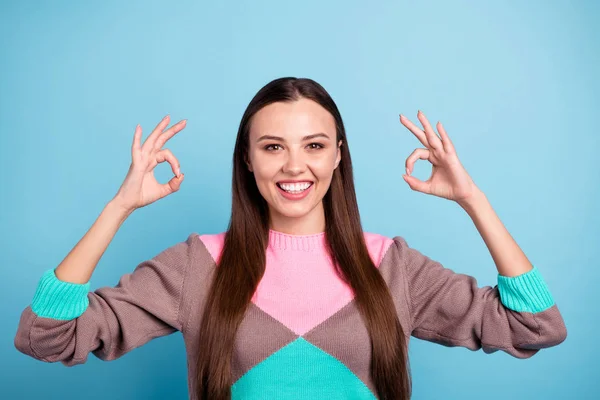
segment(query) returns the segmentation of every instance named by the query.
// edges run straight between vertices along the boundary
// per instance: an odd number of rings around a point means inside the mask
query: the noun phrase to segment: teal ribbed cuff
[[[33,312],[37,315],[41,317],[63,320],[69,320],[77,318],[87,309],[89,302],[87,295],[90,287],[90,283],[80,284],[62,281],[57,278],[52,268],[43,274],[38,284],[31,306]]]
[[[534,265],[533,269],[523,274],[513,277],[508,277],[498,274],[498,288],[502,304],[509,309],[519,312],[530,312],[535,313],[540,312],[554,305],[555,303],[549,290],[538,269]]]

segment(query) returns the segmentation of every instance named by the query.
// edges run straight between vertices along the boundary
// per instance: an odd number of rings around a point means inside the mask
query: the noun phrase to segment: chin
[[[273,199],[272,202],[268,202],[269,204],[269,208],[273,210],[275,213],[281,217],[294,219],[306,217],[315,211],[316,208],[318,208],[320,201],[315,202],[314,203],[314,199],[309,199],[313,201],[301,202],[295,204],[293,203],[289,203],[287,204],[279,199]]]
[[[279,207],[275,208],[275,209],[278,214],[283,217],[290,218],[300,218],[305,216],[309,214],[314,207],[288,207],[284,209],[278,208]]]

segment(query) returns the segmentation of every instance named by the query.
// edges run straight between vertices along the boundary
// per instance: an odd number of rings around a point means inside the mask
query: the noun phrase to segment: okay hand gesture
[[[403,125],[410,130],[425,147],[415,149],[406,160],[406,173],[403,177],[412,190],[452,200],[460,203],[472,197],[478,189],[460,162],[451,141],[440,122],[437,123],[438,136],[423,113],[419,110],[417,117],[425,129],[421,129],[400,113],[400,120]],[[426,181],[422,181],[410,175],[413,170],[414,163],[419,159],[428,160],[432,165],[432,174]]]
[[[171,117],[167,115],[156,127],[142,145],[141,143],[142,133],[141,127],[137,124],[131,149],[132,161],[128,173],[115,198],[121,206],[129,212],[145,206],[179,190],[185,176],[180,170],[179,161],[169,149],[163,149],[164,144],[177,133],[185,128],[187,120],[183,120],[167,129]],[[154,170],[157,165],[164,162],[169,163],[174,175],[166,184],[159,183],[154,176]]]

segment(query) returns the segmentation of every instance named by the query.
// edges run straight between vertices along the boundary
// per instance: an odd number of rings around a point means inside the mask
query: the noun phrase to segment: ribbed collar
[[[307,235],[293,235],[269,229],[269,247],[277,249],[290,250],[313,251],[325,250],[326,246],[326,241],[325,232]]]

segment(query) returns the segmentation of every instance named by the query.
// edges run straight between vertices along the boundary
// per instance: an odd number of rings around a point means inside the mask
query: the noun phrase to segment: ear
[[[247,156],[245,156],[244,159],[245,162],[249,171],[252,172],[253,172],[250,162],[248,160]]]
[[[338,143],[337,155],[335,164],[334,168],[335,170],[338,166],[341,160],[341,152],[340,148],[342,144],[342,140],[341,139]]]

